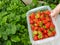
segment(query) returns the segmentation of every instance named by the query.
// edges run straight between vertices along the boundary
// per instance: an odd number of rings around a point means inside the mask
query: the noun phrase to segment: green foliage
[[[6,45],[11,45],[11,41],[7,40],[9,41],[6,41]]]
[[[11,39],[12,42],[19,42],[20,40],[21,39],[17,36],[12,36]]]

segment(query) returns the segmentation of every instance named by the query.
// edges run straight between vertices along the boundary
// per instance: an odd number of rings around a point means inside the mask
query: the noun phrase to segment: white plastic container
[[[58,28],[56,25],[56,23],[54,19],[52,17],[52,20],[55,26],[56,34],[55,36],[41,40],[34,41],[32,36],[32,32],[29,21],[29,15],[33,12],[37,12],[35,11],[47,9],[51,11],[51,8],[48,6],[42,6],[40,7],[39,7],[29,10],[26,15],[27,17],[28,30],[31,43],[35,45],[36,44],[40,44],[38,45],[50,42],[58,38],[59,37],[59,33]]]

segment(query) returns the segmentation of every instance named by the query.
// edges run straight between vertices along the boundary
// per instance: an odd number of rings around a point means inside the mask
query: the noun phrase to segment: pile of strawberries
[[[55,36],[56,33],[55,28],[55,27],[50,16],[50,11],[48,10],[44,10],[46,11],[42,11],[32,12],[29,16],[29,20],[32,32],[33,38],[33,40],[36,40],[34,41],[43,39],[48,38],[54,36]]]

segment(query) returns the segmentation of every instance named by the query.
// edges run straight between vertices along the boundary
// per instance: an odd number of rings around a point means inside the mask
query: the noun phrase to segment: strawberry
[[[48,35],[49,37],[53,36],[52,32],[48,30]]]
[[[41,21],[40,17],[38,20],[39,21]]]
[[[33,24],[35,22],[32,20],[30,20],[30,24]]]
[[[38,30],[38,27],[36,26],[35,25],[34,30]]]
[[[36,23],[34,25],[38,27],[40,25]]]
[[[48,38],[48,34],[47,36],[45,33],[44,38]]]
[[[51,18],[47,17],[46,18],[46,19],[49,23],[51,20]]]
[[[37,14],[41,15],[41,12],[39,11],[38,10]]]
[[[42,27],[38,29],[41,31],[43,31],[45,29]]]
[[[48,34],[46,33],[49,31],[45,30],[43,32],[44,34]]]
[[[45,23],[46,27],[47,28],[49,29],[50,27],[50,23],[49,21],[46,25]]]
[[[37,30],[33,31],[33,35],[37,35],[39,33],[36,31]]]
[[[47,26],[43,25],[43,28],[46,29],[46,27]]]
[[[39,26],[42,27],[43,25],[42,21],[39,21]]]
[[[47,18],[44,17],[42,18],[41,19],[41,20],[45,20]]]
[[[43,20],[43,22],[45,25],[48,21],[47,20]]]
[[[32,20],[36,23],[38,23],[40,21],[37,19]]]
[[[31,28],[33,32],[35,27],[35,26],[32,25]]]
[[[43,35],[41,31],[38,31],[38,38],[41,39],[43,38]]]
[[[32,19],[36,18],[35,17],[35,13],[32,13],[29,17]]]
[[[48,10],[46,11],[45,12],[46,15],[50,15],[51,12]]]
[[[52,22],[50,26],[51,28],[55,28],[54,24]]]
[[[56,33],[56,31],[52,31],[52,34],[55,35]]]
[[[35,18],[40,18],[40,14],[41,14],[39,10],[35,16]]]
[[[40,16],[41,20],[45,20],[46,19],[43,14],[42,16],[41,14],[41,18]]]
[[[45,11],[41,12],[42,13],[40,14],[45,16]]]
[[[50,26],[50,30],[53,31],[55,30],[55,28],[51,28]]]
[[[40,16],[41,15],[37,14],[36,13],[35,18],[40,18]]]
[[[33,38],[35,41],[38,40],[38,36],[34,36],[34,38]]]

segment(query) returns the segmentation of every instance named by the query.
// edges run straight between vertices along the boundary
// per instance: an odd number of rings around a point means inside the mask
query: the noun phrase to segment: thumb
[[[56,21],[57,15],[58,14],[54,11],[51,11],[51,14],[50,14],[52,18],[54,18]]]
[[[55,11],[51,11],[51,15],[50,13],[51,17],[55,17]]]

